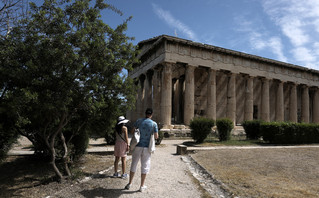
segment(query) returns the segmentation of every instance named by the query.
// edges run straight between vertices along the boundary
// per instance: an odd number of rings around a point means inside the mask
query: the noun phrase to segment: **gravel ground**
[[[78,184],[74,184],[47,197],[48,198],[55,198],[84,197],[88,198],[99,197],[156,197],[202,197],[204,193],[200,186],[196,183],[191,175],[186,163],[181,160],[181,156],[175,155],[176,151],[176,147],[175,145],[183,142],[182,140],[166,141],[164,140],[152,156],[151,170],[146,179],[145,183],[148,188],[144,193],[138,192],[140,181],[140,163],[137,172],[133,181],[133,184],[130,190],[124,190],[124,187],[129,181],[118,178],[109,177],[113,174],[112,166],[110,169],[103,171],[103,174],[96,175]],[[128,162],[128,170],[130,164]]]

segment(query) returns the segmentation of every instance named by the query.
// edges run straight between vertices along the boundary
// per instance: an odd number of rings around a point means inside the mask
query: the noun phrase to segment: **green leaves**
[[[25,131],[31,134],[28,138],[50,138],[60,128],[59,121],[66,116],[66,126],[68,133],[77,132],[83,130],[101,134],[112,131],[112,124],[118,115],[124,112],[134,103],[135,87],[131,79],[122,80],[121,75],[122,69],[130,70],[137,59],[134,45],[130,42],[132,38],[128,37],[125,33],[129,19],[114,29],[103,22],[101,18],[101,10],[106,8],[121,13],[117,9],[101,0],[97,0],[94,6],[90,0],[69,1],[65,0],[45,0],[41,7],[31,2],[30,9],[31,17],[21,22],[21,26],[16,28],[11,32],[9,40],[1,40],[0,59],[1,91],[9,100],[1,100],[1,104],[13,106],[15,115],[19,115],[19,120],[27,120],[27,122],[19,122],[18,128],[21,132]]]

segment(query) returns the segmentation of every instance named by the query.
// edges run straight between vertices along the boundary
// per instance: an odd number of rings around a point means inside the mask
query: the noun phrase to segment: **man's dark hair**
[[[153,113],[153,109],[151,108],[147,108],[145,112],[146,115],[152,115]]]

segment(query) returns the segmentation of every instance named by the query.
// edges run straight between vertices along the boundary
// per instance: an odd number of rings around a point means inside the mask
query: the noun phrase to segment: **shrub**
[[[115,143],[116,137],[115,130],[116,129],[112,130],[106,132],[104,137],[106,142],[107,142],[108,145],[114,145]]]
[[[17,121],[15,116],[14,115],[16,114],[12,108],[4,105],[0,103],[0,164],[7,156],[8,151],[9,151],[14,143],[17,142],[19,135],[14,126]]]
[[[263,123],[262,123],[260,127],[263,138],[266,141],[277,144],[294,144],[315,143],[319,143],[319,126],[318,124],[296,123],[282,122],[278,123],[279,122],[271,122],[265,123],[267,122]]]
[[[197,143],[201,143],[205,140],[209,133],[211,133],[212,128],[215,124],[215,121],[211,119],[203,117],[199,117],[192,119],[190,125],[191,131],[191,136],[196,142]]]
[[[261,131],[263,138],[264,141],[267,141],[271,143],[276,143],[279,136],[282,130],[281,128],[281,124],[276,122],[263,122],[260,126]]]
[[[223,119],[218,119],[216,122],[219,138],[220,141],[225,141],[230,140],[231,131],[234,127],[233,121],[228,118],[221,118]]]
[[[261,137],[260,125],[262,121],[260,120],[253,120],[249,121],[244,121],[242,124],[243,127],[245,131],[247,139],[257,140],[258,139]]]
[[[163,140],[164,136],[164,133],[163,132],[159,130],[158,133],[158,139],[155,140],[155,144],[158,145],[160,145],[162,140]]]
[[[74,147],[73,148],[71,158],[76,159],[76,160],[80,158],[83,154],[84,155],[89,144],[89,135],[87,130],[82,130],[81,133],[76,135],[71,141]]]
[[[8,151],[10,150],[12,146],[17,140],[19,136],[17,133],[8,133],[0,129],[0,164],[7,156]],[[1,129],[1,125],[0,127]]]

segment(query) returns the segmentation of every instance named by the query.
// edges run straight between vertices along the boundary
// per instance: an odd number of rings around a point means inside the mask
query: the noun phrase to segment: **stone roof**
[[[319,71],[301,66],[288,63],[275,60],[258,56],[237,51],[224,48],[206,44],[196,42],[189,40],[171,36],[166,35],[162,35],[145,40],[144,40],[138,43],[139,49],[143,49],[141,48],[146,45],[150,45],[148,48],[143,50],[139,55],[140,58],[148,53],[158,45],[165,41],[168,41],[180,43],[200,48],[203,48],[221,53],[232,55],[254,60],[262,62],[269,63],[277,65],[291,68],[308,72],[319,74]]]

